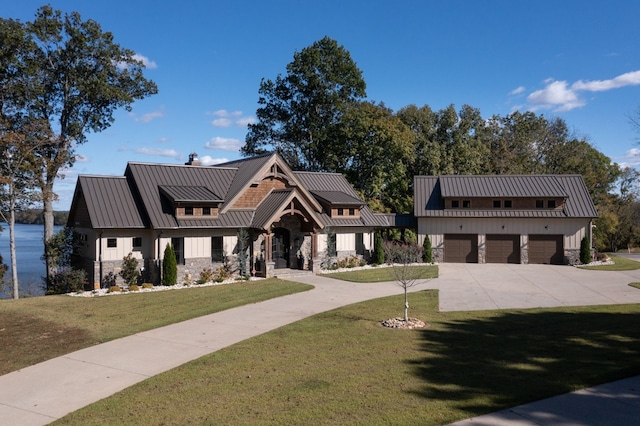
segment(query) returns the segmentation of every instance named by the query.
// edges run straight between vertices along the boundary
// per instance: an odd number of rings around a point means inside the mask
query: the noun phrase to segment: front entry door
[[[284,228],[275,228],[272,240],[272,250],[273,260],[275,263],[274,268],[278,269],[283,268],[289,268],[290,234],[288,230]]]

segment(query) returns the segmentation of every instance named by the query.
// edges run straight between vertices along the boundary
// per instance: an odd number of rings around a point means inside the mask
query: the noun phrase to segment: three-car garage
[[[451,263],[478,263],[483,257],[481,253],[483,251],[485,263],[511,263],[516,264],[525,262],[531,264],[565,264],[563,241],[563,235],[555,235],[535,234],[522,237],[517,234],[488,234],[484,236],[484,247],[479,242],[479,234],[444,234],[444,262]],[[522,248],[528,255],[527,259],[522,258]]]

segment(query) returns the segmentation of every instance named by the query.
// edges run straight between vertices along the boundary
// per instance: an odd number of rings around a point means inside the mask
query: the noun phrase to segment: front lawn
[[[396,279],[393,268],[385,265],[383,266],[358,270],[327,273],[321,276],[347,281],[356,282],[367,282],[371,283],[376,282],[386,282],[395,281]],[[434,278],[438,277],[438,267],[434,265],[429,265],[425,264],[412,266],[411,268],[416,270],[415,275],[412,271],[411,276],[418,276],[422,279]]]
[[[410,293],[410,315],[426,321],[429,327],[421,330],[395,330],[382,327],[379,321],[401,314],[403,305],[402,295],[360,303],[317,315],[221,350],[145,381],[61,419],[57,424],[199,424],[278,425],[286,424],[439,425],[630,376],[640,374],[640,305],[623,305],[525,310],[438,313],[437,290]]]
[[[614,255],[609,255],[614,264],[606,265],[588,266],[580,267],[583,269],[591,270],[614,271],[620,271],[635,270],[640,269],[640,262]]]
[[[275,279],[147,293],[132,293],[90,298],[71,297],[63,295],[0,301],[0,375],[93,345],[129,335],[235,307],[303,291],[310,290],[312,286]]]

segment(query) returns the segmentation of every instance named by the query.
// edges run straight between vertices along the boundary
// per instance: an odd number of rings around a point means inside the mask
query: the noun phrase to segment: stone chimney
[[[198,154],[196,153],[193,153],[189,154],[189,159],[187,163],[184,164],[187,165],[200,166],[201,164],[201,163],[198,158]]]

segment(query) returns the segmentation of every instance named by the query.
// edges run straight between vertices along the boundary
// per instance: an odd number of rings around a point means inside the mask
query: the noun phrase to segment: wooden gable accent
[[[231,208],[256,208],[271,191],[286,189],[292,187],[288,184],[287,180],[280,176],[275,176],[270,174],[258,183],[254,183],[251,185],[241,194]]]

